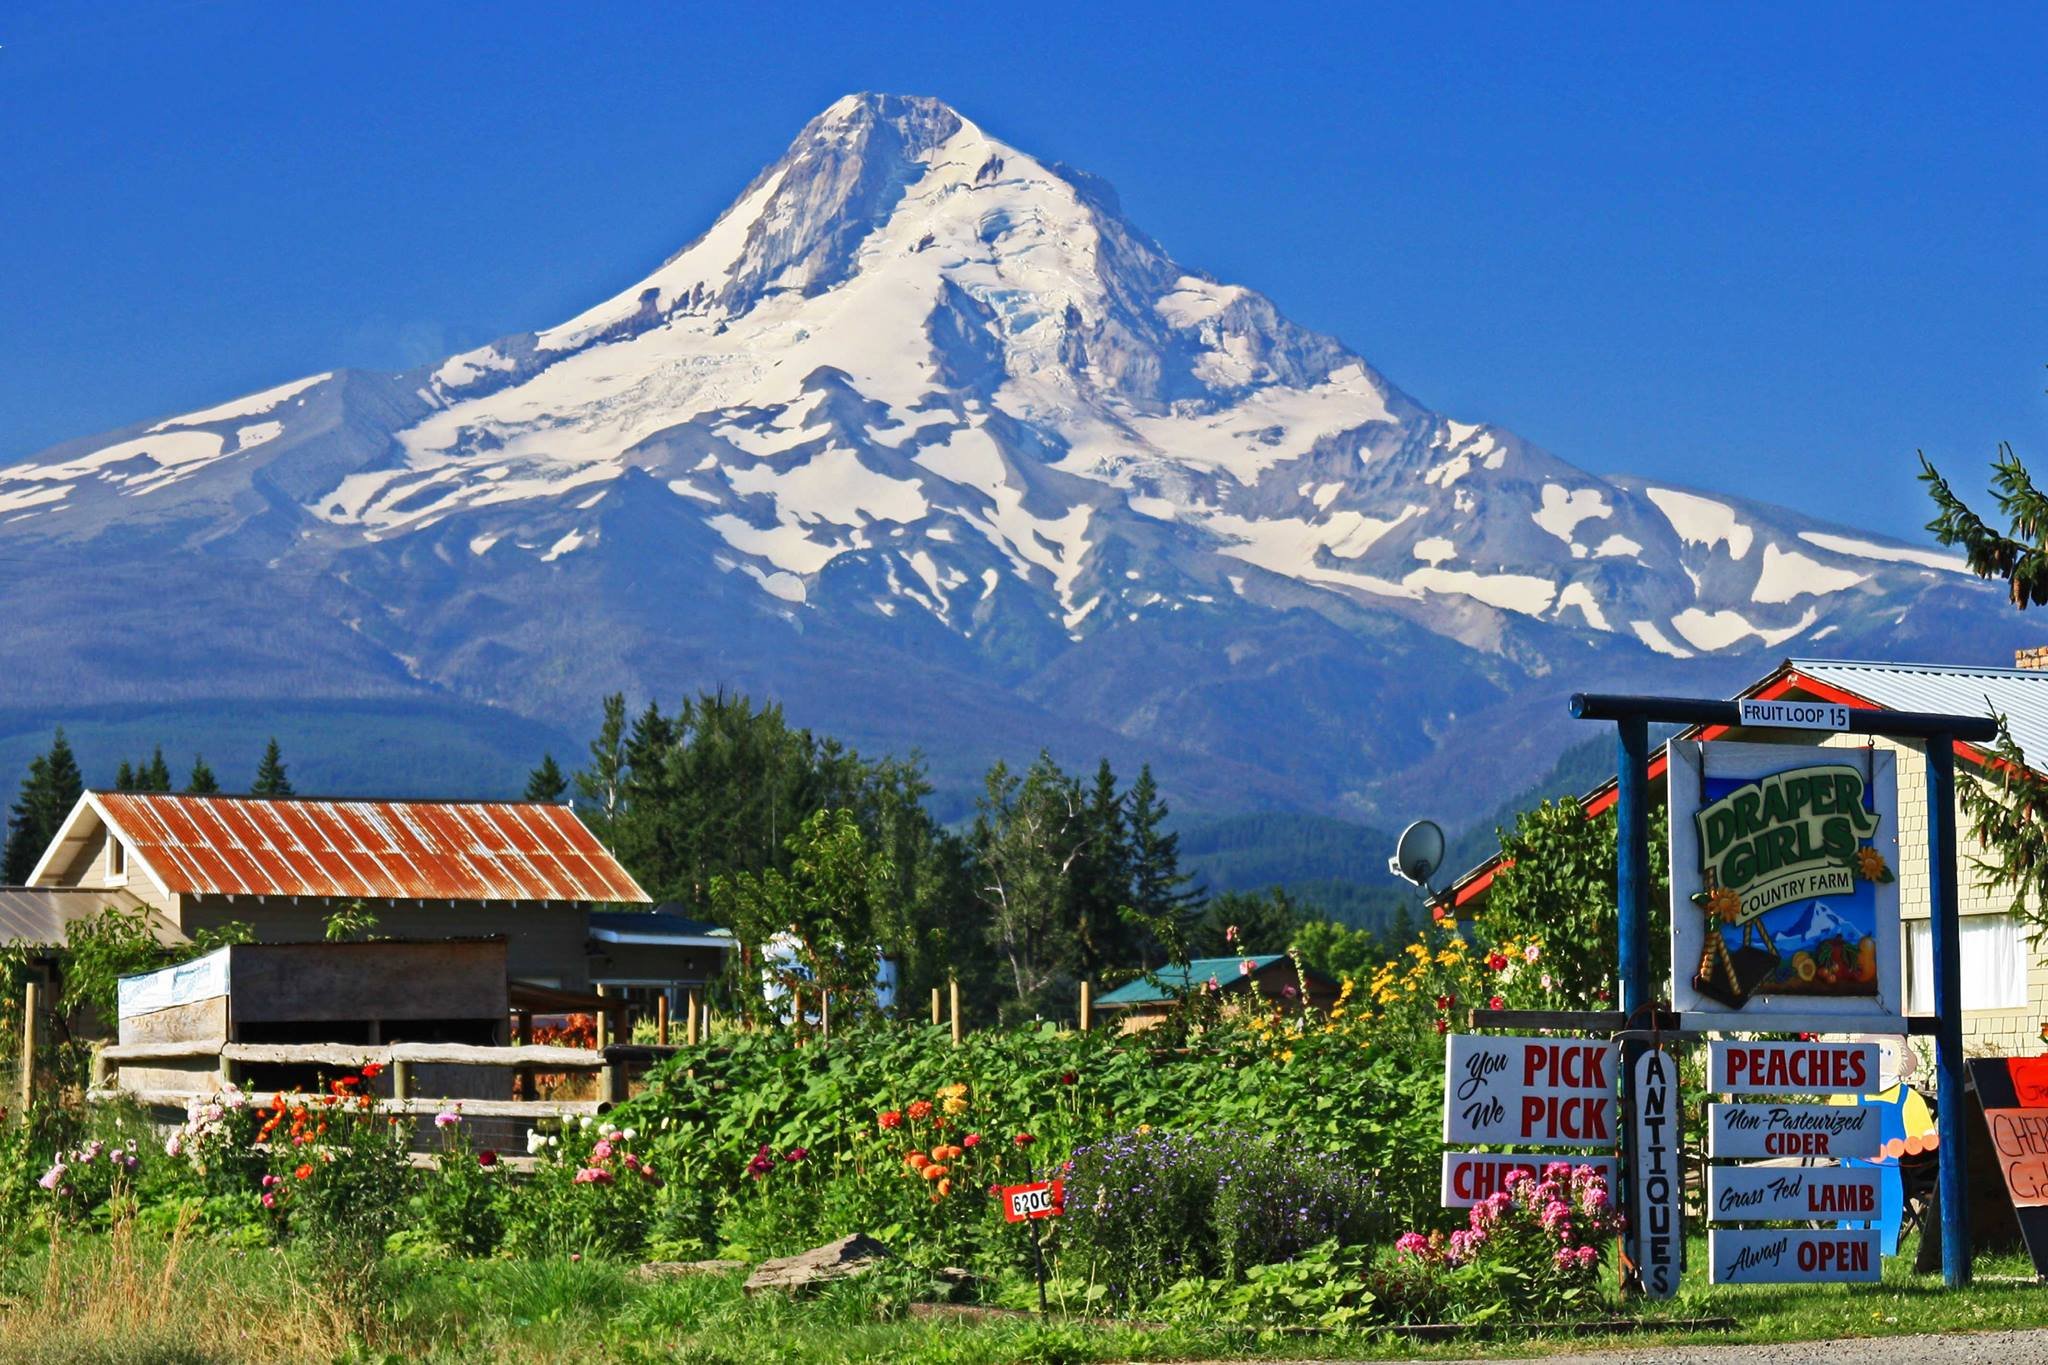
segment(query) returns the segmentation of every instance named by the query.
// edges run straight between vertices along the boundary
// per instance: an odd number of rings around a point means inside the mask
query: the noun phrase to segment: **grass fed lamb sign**
[[[1871,1167],[1784,1166],[1710,1166],[1708,1216],[1713,1222],[1738,1222],[1874,1220],[1880,1216],[1880,1171]]]
[[[1616,1142],[1618,1104],[1615,1089],[1620,1061],[1619,1043],[1515,1036],[1451,1035],[1447,1040],[1444,1135],[1446,1142],[1550,1147],[1609,1148]]]
[[[1890,752],[1783,745],[1673,742],[1670,755],[1673,1004],[1681,1011],[1729,1016],[1729,1030],[1768,1030],[1768,1016],[1897,1018],[1902,1004],[1897,880],[1897,805],[1895,760]]]

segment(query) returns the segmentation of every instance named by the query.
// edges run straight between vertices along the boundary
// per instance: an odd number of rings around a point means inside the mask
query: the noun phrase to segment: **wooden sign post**
[[[1913,740],[1925,750],[1927,854],[1931,877],[1932,949],[1939,1107],[1940,1200],[1944,1281],[1951,1288],[1967,1285],[1972,1271],[1965,1172],[1967,1137],[1962,1022],[1960,916],[1955,809],[1955,747],[1958,742],[1989,742],[1997,738],[1998,722],[1986,715],[1937,714],[1844,707],[1828,713],[1745,711],[1738,701],[1580,693],[1570,699],[1575,718],[1615,723],[1618,741],[1616,802],[1618,1003],[1624,1018],[1649,1005],[1646,943],[1649,931],[1649,879],[1647,874],[1648,726],[1652,723],[1719,729],[1744,726],[1788,726]],[[1818,952],[1803,946],[1781,961],[1771,985],[1806,992],[1814,1006],[1832,1003],[1821,998],[1831,987],[1843,995],[1876,985],[1876,1004],[1898,1012],[1896,943],[1872,933],[1873,962],[1865,962],[1861,938],[1852,946],[1843,932],[1820,942]],[[1734,928],[1755,927],[1751,912],[1760,908],[1701,888],[1708,909],[1718,916],[1732,910]],[[1707,795],[1696,786],[1690,794],[1674,764],[1665,778],[1672,797],[1674,846],[1691,823],[1678,817],[1677,802]],[[1680,956],[1673,967],[1690,978],[1703,959]],[[1698,744],[1674,741],[1667,752],[1675,759]],[[1679,919],[1694,929],[1705,927],[1698,911]],[[1778,1020],[1783,1031],[1807,1031],[1813,1026]],[[1738,978],[1735,991],[1746,1000],[1753,982]],[[1877,1234],[1813,1233],[1814,1237],[1850,1238]],[[1806,810],[1812,811],[1814,787],[1808,782]],[[1872,754],[1872,773],[1889,756]],[[1673,892],[1680,890],[1675,856]],[[1771,899],[1790,890],[1771,886]]]

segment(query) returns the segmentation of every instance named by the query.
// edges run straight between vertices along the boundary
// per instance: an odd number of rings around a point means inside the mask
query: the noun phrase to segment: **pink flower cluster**
[[[1622,1226],[1599,1168],[1559,1161],[1545,1165],[1539,1179],[1522,1170],[1508,1173],[1502,1190],[1474,1204],[1468,1212],[1467,1226],[1445,1234],[1406,1232],[1395,1243],[1397,1252],[1431,1264],[1460,1267],[1486,1255],[1508,1258],[1540,1256],[1557,1270],[1578,1275],[1591,1273],[1602,1257],[1601,1243],[1614,1237]]]

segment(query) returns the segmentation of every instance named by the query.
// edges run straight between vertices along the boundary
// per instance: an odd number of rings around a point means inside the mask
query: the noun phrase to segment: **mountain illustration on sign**
[[[1710,930],[1694,985],[1702,994],[1738,1009],[1753,995],[1851,996],[1876,994],[1875,883],[1892,879],[1887,868],[1882,876],[1871,876],[1869,863],[1859,857],[1854,890],[1849,895],[1791,901],[1744,920],[1739,895],[1726,888],[1711,888],[1694,898],[1709,918]]]

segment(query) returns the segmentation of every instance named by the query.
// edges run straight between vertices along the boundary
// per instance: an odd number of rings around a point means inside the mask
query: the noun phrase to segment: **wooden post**
[[[412,1089],[411,1063],[400,1059],[394,1059],[391,1068],[394,1099],[403,1100],[411,1097]]]
[[[598,1048],[602,1049],[612,1041],[610,1010],[601,1005],[596,1011],[595,1024],[596,1041]],[[601,1000],[605,999],[608,993],[606,985],[598,984],[594,989],[596,995]]]
[[[1084,980],[1079,985],[1079,1014],[1078,1018],[1079,1028],[1084,1033],[1090,1031],[1092,1024],[1092,984]]]
[[[532,1070],[521,1068],[515,1072],[515,1098],[530,1100],[536,1097],[536,1088]],[[532,1013],[528,1011],[515,1012],[515,1041],[522,1046],[531,1046],[533,1039]]]
[[[96,1045],[92,1047],[90,1091],[99,1091],[105,1089],[110,1068],[104,1054],[104,1045]],[[223,1069],[225,1066],[225,1059],[223,1059]]]
[[[670,1012],[668,992],[665,988],[657,995],[656,1008],[657,1042],[664,1047],[670,1044]]]
[[[799,1045],[801,1044],[804,1019],[804,999],[802,991],[792,987],[790,994],[792,1005],[791,1029],[794,1041]]]
[[[607,1056],[606,1062],[599,1072],[600,1099],[612,1105],[624,1101],[628,1089],[624,1063],[620,1061],[615,1062]]]
[[[20,1070],[18,1081],[19,1097],[18,1115],[26,1119],[34,1092],[34,1066],[36,1050],[36,1037],[40,998],[39,982],[29,981],[25,987],[21,1037]]]
[[[960,994],[957,979],[951,979],[949,983],[949,996],[952,1045],[959,1046],[962,1040],[962,1022],[960,1010]]]
[[[935,1027],[940,1026],[943,1018],[942,1013],[941,990],[936,986],[931,989],[931,1024]]]
[[[700,1028],[700,1008],[698,994],[695,989],[690,989],[686,996],[687,1011],[686,1034],[686,1043],[692,1047],[699,1045],[701,1037]]]
[[[821,988],[820,995],[820,1035],[822,1040],[829,1042],[830,1036],[830,998],[829,991]]]

